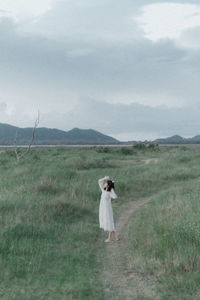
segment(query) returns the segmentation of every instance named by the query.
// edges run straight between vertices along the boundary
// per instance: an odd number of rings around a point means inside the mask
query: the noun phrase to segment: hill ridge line
[[[118,140],[108,135],[102,133],[93,129],[84,129],[74,128],[68,131],[66,131],[54,128],[39,127],[35,129],[35,134],[34,145],[58,145],[81,144],[115,144],[120,142]],[[16,135],[17,131],[17,145],[28,145],[32,136],[32,127],[28,127],[24,128],[16,127],[8,124],[4,124],[0,123],[0,145],[13,145]]]

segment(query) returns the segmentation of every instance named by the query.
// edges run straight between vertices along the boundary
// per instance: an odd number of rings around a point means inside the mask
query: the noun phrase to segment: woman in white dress
[[[118,241],[119,239],[119,235],[115,228],[113,216],[113,212],[111,202],[111,198],[116,200],[117,196],[114,190],[114,184],[115,183],[110,180],[109,176],[106,176],[106,177],[99,179],[98,182],[100,188],[102,192],[99,209],[99,218],[100,228],[104,229],[104,231],[108,231],[109,232],[108,237],[105,241],[106,242],[111,242],[113,232],[115,235],[115,240]]]

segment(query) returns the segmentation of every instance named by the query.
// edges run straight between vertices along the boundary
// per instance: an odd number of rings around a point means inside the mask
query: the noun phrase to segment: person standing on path
[[[100,228],[104,229],[104,231],[108,231],[108,238],[104,241],[107,242],[111,242],[112,240],[112,235],[115,234],[115,240],[118,241],[119,239],[119,235],[115,228],[113,216],[113,212],[111,203],[111,199],[115,199],[118,197],[117,196],[114,190],[114,182],[110,180],[110,176],[105,176],[105,177],[98,180],[98,183],[100,188],[102,192],[99,209],[99,218]]]

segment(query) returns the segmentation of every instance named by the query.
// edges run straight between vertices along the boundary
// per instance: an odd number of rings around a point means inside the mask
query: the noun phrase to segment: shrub
[[[38,152],[37,154],[36,152],[32,154],[32,159],[35,160],[40,160],[40,155],[39,157]]]
[[[187,151],[189,149],[185,146],[182,146],[178,148],[183,151]]]
[[[136,150],[146,150],[146,145],[142,143],[139,143],[135,145],[132,147]]]
[[[15,157],[16,156],[14,150],[6,150],[6,155],[10,157]]]
[[[159,145],[157,144],[151,143],[147,145],[147,148],[151,150],[157,151],[160,150],[159,147]]]
[[[126,147],[122,147],[120,150],[121,153],[125,155],[132,155],[134,153],[133,149]]]
[[[9,159],[5,157],[0,157],[0,165],[4,165],[8,163],[9,161]]]
[[[112,153],[113,151],[114,150],[110,147],[104,147],[100,146],[102,147],[95,147],[95,151],[99,153]]]

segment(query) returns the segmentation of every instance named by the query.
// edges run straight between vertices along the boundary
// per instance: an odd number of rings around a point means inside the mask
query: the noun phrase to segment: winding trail
[[[152,162],[156,163],[160,160],[157,158],[151,158],[143,160],[146,166],[147,165],[148,165]]]
[[[128,241],[128,223],[129,219],[134,213],[137,210],[157,196],[161,194],[159,193],[155,194],[155,195],[135,201],[125,203],[122,207],[122,213],[117,222],[116,223],[116,227],[120,234],[120,241],[118,242],[105,243],[105,248],[100,247],[100,250],[98,254],[98,260],[101,267],[100,275],[103,286],[105,296],[103,300],[112,300],[116,299],[123,300],[146,300],[144,299],[160,300],[154,289],[155,285],[155,279],[147,277],[141,277],[135,270],[130,268],[128,262],[127,239]],[[102,235],[102,241],[105,236],[105,232]]]

